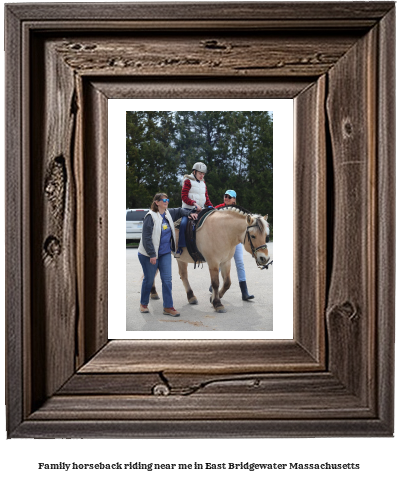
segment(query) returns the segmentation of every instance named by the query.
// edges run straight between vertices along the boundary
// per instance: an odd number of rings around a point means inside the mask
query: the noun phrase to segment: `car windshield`
[[[142,221],[147,213],[148,213],[148,210],[138,210],[136,211],[128,211],[126,215],[126,220],[129,221]]]

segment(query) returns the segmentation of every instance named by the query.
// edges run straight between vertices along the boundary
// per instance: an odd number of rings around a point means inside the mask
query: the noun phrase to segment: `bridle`
[[[247,226],[246,231],[246,233],[244,239],[244,244],[247,237],[250,244],[252,255],[255,259],[255,261],[258,267],[263,270],[264,268],[268,269],[268,267],[272,262],[265,264],[267,265],[260,265],[257,259],[257,254],[260,250],[267,249],[267,245],[266,243],[260,246],[256,247],[254,246],[250,237],[249,230],[250,228],[257,227],[260,231],[259,223],[256,219],[256,223],[252,225]]]

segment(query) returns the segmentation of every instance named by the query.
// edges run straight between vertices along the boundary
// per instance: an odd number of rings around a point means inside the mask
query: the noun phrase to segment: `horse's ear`
[[[268,218],[268,214],[267,213],[264,217],[264,218],[267,222]]]
[[[254,221],[254,219],[251,214],[248,214],[246,220],[247,220],[247,224],[250,225],[252,225]]]

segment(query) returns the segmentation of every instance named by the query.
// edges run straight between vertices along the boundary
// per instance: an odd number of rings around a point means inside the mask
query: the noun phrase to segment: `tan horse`
[[[231,286],[230,273],[231,262],[237,243],[243,243],[245,248],[255,259],[259,266],[266,265],[270,260],[266,244],[266,238],[269,233],[269,225],[267,221],[267,216],[253,215],[233,206],[226,206],[208,216],[201,228],[197,231],[196,242],[198,248],[208,264],[213,292],[211,299],[212,304],[217,312],[226,312],[220,300]],[[180,277],[182,280],[187,294],[187,298],[190,304],[197,304],[198,302],[189,283],[187,269],[189,263],[194,263],[186,248],[184,248],[181,257],[177,259]],[[223,280],[223,286],[219,291],[219,268],[220,268]],[[150,295],[156,295],[155,282]],[[176,229],[176,239],[178,240],[178,229]]]

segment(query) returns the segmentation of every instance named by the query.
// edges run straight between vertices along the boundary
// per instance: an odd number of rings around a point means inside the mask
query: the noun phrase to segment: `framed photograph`
[[[6,224],[7,426],[9,438],[57,438],[393,436],[393,430],[395,153],[395,6],[394,2],[278,3],[222,3],[200,4],[116,4],[6,4]],[[109,321],[116,319],[108,310],[108,282],[108,230],[111,216],[108,205],[108,103],[109,99],[259,99],[292,99],[294,108],[293,229],[293,269],[293,331],[293,339],[108,339]]]
[[[112,168],[108,173],[108,211],[111,216],[108,223],[108,338],[113,339],[194,338],[211,339],[293,339],[293,99],[264,100],[254,99],[203,99],[108,99],[108,165]],[[241,244],[234,254],[230,270],[231,286],[222,299],[223,313],[216,313],[210,302],[210,276],[208,264],[188,264],[188,280],[195,296],[195,306],[190,303],[179,274],[178,258],[172,258],[172,297],[179,316],[165,317],[161,299],[149,299],[149,313],[140,313],[139,307],[143,273],[138,257],[138,248],[144,218],[155,194],[164,191],[169,197],[169,208],[182,207],[182,181],[196,160],[207,160],[206,186],[212,203],[215,207],[226,201],[223,193],[231,188],[237,195],[232,201],[252,214],[267,215],[270,235],[258,244],[266,243],[269,260],[269,265],[256,265],[249,243],[244,251]],[[217,247],[221,246],[227,237],[217,228]],[[248,290],[248,300],[243,299],[243,280]],[[161,292],[161,279],[156,277],[156,288]],[[245,223],[241,237],[245,240]],[[243,213],[238,219],[245,221]]]

